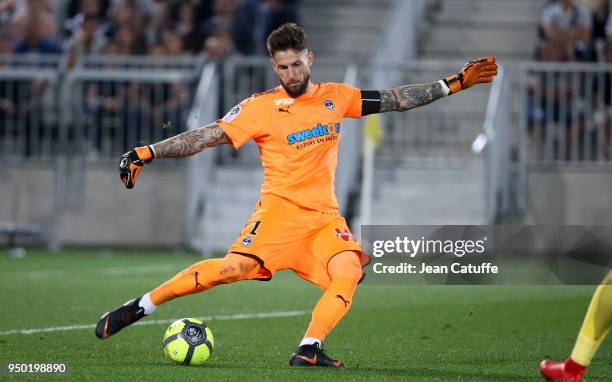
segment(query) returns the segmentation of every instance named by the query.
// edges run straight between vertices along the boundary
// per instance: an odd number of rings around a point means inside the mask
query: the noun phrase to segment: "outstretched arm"
[[[169,158],[186,157],[199,153],[207,148],[223,144],[231,144],[231,140],[219,125],[213,123],[207,126],[180,134],[155,144],[146,146],[138,147],[124,154],[121,159],[119,167],[120,177],[125,186],[129,189],[133,188],[143,165],[151,161],[155,158]]]
[[[362,91],[363,98],[362,115],[380,112],[399,111],[404,111],[426,105],[450,94],[454,94],[477,84],[491,82],[497,73],[497,67],[494,57],[484,57],[467,63],[458,74],[447,77],[437,82],[427,84],[411,85],[403,85],[389,90],[371,91]]]
[[[155,158],[161,158],[165,157],[169,158],[184,157],[190,156],[199,153],[207,148],[216,146],[222,144],[231,144],[231,140],[219,125],[213,123],[204,127],[186,132],[180,134],[150,146],[151,147]]]

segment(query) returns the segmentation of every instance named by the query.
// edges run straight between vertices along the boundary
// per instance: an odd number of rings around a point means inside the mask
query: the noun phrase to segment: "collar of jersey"
[[[303,100],[308,99],[312,97],[317,93],[320,88],[321,85],[318,83],[312,83],[312,89],[296,98],[294,99],[297,100]],[[285,96],[288,98],[292,98],[294,97],[290,97],[282,85],[277,86],[283,94]]]

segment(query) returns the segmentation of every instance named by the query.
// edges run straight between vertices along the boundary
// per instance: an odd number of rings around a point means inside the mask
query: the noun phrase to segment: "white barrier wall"
[[[530,170],[528,174],[528,193],[527,197],[528,213],[524,223],[528,224],[561,225],[607,225],[612,224],[612,200],[607,196],[612,187],[612,172],[608,170],[591,171],[583,169],[566,169],[557,170]]]
[[[52,166],[35,166],[30,164],[0,166],[0,222],[39,223],[49,232],[50,240],[66,245],[150,247],[171,247],[184,244],[186,236],[185,215],[185,197],[186,173],[184,167],[172,168],[153,164],[146,167],[133,190],[124,189],[120,182],[114,165],[90,167],[85,172],[85,199],[82,209],[56,213],[54,207],[54,170]],[[605,171],[591,171],[566,169],[558,171],[529,171],[528,214],[524,224],[612,225],[612,200],[602,197],[612,186],[612,173]]]
[[[56,212],[54,191],[55,185],[55,171],[52,165],[44,166],[29,164],[17,164],[0,166],[0,222],[32,223],[41,225],[48,233],[50,242],[65,245],[79,245],[165,247],[183,245],[185,240],[186,172],[184,166],[169,167],[152,164],[147,166],[140,175],[136,187],[131,190],[125,189],[119,179],[117,168],[114,164],[89,166],[84,173],[84,198],[80,208]]]

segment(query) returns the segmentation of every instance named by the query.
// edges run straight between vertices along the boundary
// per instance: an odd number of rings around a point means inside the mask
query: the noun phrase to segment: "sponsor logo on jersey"
[[[325,107],[331,111],[333,111],[335,107],[334,103],[329,99],[325,99],[323,102]]]
[[[340,133],[341,123],[330,123],[325,125],[320,123],[319,122],[315,128],[303,130],[296,133],[289,134],[287,137],[288,144],[292,145],[316,138],[320,138],[324,137],[335,136]]]
[[[243,238],[242,243],[243,246],[248,246],[252,244],[253,240],[253,236],[249,235]]]
[[[343,240],[348,242],[349,241],[354,238],[352,236],[352,235],[348,229],[345,229],[343,230],[337,227],[335,228],[334,229],[336,238],[340,238]]]
[[[285,106],[293,104],[295,101],[295,99],[291,98],[285,98],[283,99],[278,99],[274,101],[276,106]]]
[[[239,105],[237,105],[229,111],[222,119],[222,121],[226,122],[230,122],[236,118],[240,113],[241,111],[241,106]]]

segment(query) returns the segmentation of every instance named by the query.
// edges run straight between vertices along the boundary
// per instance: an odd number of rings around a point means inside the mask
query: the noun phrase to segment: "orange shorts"
[[[339,213],[328,213],[302,208],[281,197],[267,194],[259,201],[255,210],[240,234],[228,252],[253,258],[260,263],[260,273],[253,278],[260,280],[270,280],[276,271],[290,269],[304,279],[326,289],[330,282],[330,277],[327,271],[327,264],[334,255],[344,251],[354,251],[359,254],[362,265],[369,263],[369,256],[363,251],[361,245],[352,237],[345,220]]]

